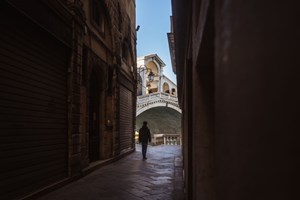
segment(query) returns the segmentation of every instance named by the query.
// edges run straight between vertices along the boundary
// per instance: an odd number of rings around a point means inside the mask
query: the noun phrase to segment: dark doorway
[[[99,124],[100,119],[99,115],[100,93],[99,81],[95,72],[92,72],[90,81],[89,102],[89,158],[90,162],[94,161],[99,160],[100,151],[99,148],[100,141]]]

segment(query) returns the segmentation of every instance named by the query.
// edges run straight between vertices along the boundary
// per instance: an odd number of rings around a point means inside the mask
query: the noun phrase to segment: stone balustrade
[[[141,104],[149,102],[149,101],[162,100],[162,99],[165,100],[176,103],[177,105],[178,103],[178,97],[177,97],[173,95],[168,94],[168,93],[159,92],[157,93],[153,93],[141,96],[138,96],[137,99],[137,103],[138,105]]]
[[[181,145],[182,143],[181,138],[181,134],[153,134],[152,137],[152,145]]]
[[[178,103],[178,97],[167,93],[161,92],[156,92],[158,93],[153,93],[145,95],[139,96],[137,98],[137,110],[136,108],[137,114],[135,115],[139,116],[138,115],[146,110],[150,109],[154,107],[165,106],[169,107],[181,113],[181,110]]]

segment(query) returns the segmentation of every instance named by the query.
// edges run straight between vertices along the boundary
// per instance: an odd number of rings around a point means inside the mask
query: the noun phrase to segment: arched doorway
[[[159,79],[157,78],[159,74],[159,69],[157,65],[154,61],[150,61],[147,65],[147,68],[151,70],[148,70],[146,76],[148,77],[151,71],[154,75],[154,79],[150,84],[149,79],[146,84],[148,88],[148,93],[154,93],[159,91],[158,87],[159,88],[160,87],[159,83]]]
[[[94,70],[91,74],[90,80],[90,84],[89,89],[90,87],[89,94],[89,158],[90,162],[92,162],[100,159],[100,129],[99,125],[100,117],[100,88],[100,84],[99,77],[97,77],[97,74]]]
[[[165,82],[163,85],[163,91],[166,93],[170,93],[170,91],[168,83]]]
[[[176,89],[174,88],[172,88],[171,93],[172,95],[177,96],[176,91]]]

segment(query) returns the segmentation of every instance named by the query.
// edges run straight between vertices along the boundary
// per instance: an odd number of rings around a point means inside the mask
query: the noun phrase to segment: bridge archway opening
[[[177,96],[176,91],[176,89],[174,88],[172,88],[171,93],[172,95]]]
[[[136,131],[137,131],[142,127],[143,121],[147,121],[148,123],[148,127],[150,128],[151,134],[181,134],[181,113],[171,108],[167,107],[154,107],[143,112],[136,117]]]
[[[155,76],[153,81],[151,83],[147,80],[148,92],[147,94],[158,92],[159,82],[158,76],[157,75],[159,74],[159,69],[155,62],[151,61],[147,64],[147,68],[150,69],[147,73],[147,75],[148,77],[150,72],[151,72],[155,74],[156,76]]]
[[[158,66],[157,66],[155,62],[151,61],[147,64],[147,68],[151,69],[151,70],[154,74],[158,74],[159,72]],[[150,71],[146,74],[149,75]]]
[[[170,91],[169,84],[165,82],[163,85],[163,91],[166,93],[170,93]]]

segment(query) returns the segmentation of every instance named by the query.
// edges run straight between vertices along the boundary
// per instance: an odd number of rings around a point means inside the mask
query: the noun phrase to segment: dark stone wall
[[[257,0],[245,2],[235,0],[195,1],[187,1],[186,6],[180,1],[172,0],[173,9],[176,67],[179,96],[183,113],[183,147],[186,195],[188,199],[248,200],[279,199],[298,199],[296,178],[298,174],[299,162],[297,157],[299,150],[299,116],[299,62],[298,56],[299,42],[299,31],[297,27],[299,16],[295,3],[287,2],[261,1]],[[186,31],[182,32],[183,27]]]
[[[216,25],[217,29],[216,34],[216,87],[216,125],[217,199],[295,199],[295,186],[293,182],[294,176],[297,172],[296,155],[299,151],[298,138],[299,128],[297,121],[299,110],[299,95],[296,94],[299,86],[299,79],[296,74],[299,74],[299,61],[297,57],[297,50],[299,46],[298,38],[299,32],[294,29],[299,17],[293,5],[284,2],[258,1],[245,2],[235,1],[218,2],[216,9],[217,17]]]

